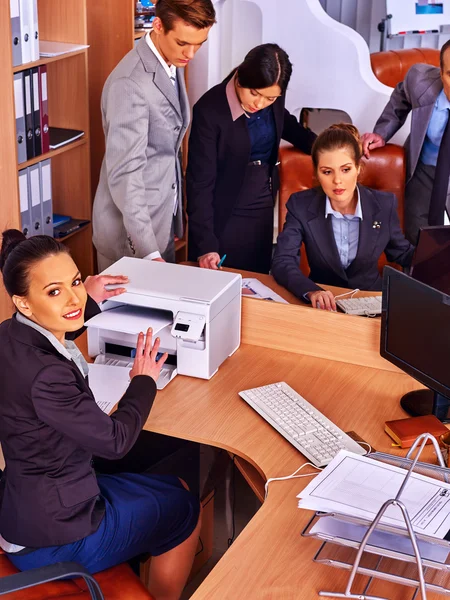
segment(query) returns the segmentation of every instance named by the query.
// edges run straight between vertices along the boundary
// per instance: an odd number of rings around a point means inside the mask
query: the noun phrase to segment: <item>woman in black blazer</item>
[[[167,355],[156,361],[159,341],[152,346],[152,331],[139,334],[135,361],[130,374],[131,382],[114,413],[108,416],[97,406],[87,380],[88,365],[71,339],[80,333],[85,319],[99,312],[96,302],[88,296],[77,268],[64,246],[49,236],[37,236],[26,240],[21,231],[4,231],[0,259],[4,284],[18,312],[0,325],[0,438],[7,467],[0,482],[0,545],[18,569],[25,570],[62,561],[77,561],[94,573],[146,552],[152,555],[150,590],[155,598],[178,598],[188,576],[198,541],[200,506],[177,477],[142,474],[96,475],[92,465],[92,454],[107,459],[120,459],[132,448],[149,414],[156,392],[156,380]],[[105,284],[123,282],[125,278],[102,277],[88,278],[85,286],[97,302],[125,290],[105,292]]]
[[[250,51],[242,64],[221,83],[207,92],[194,106],[190,138],[186,181],[189,228],[189,257],[204,268],[216,269],[222,255],[226,254],[226,266],[265,273],[269,272],[272,251],[274,199],[278,190],[277,162],[280,139],[285,139],[308,154],[316,135],[299,124],[285,108],[285,94],[292,72],[292,66],[286,53],[277,44],[264,44]]]
[[[411,264],[414,248],[406,239],[401,229],[397,213],[397,202],[394,194],[367,188],[356,183],[361,167],[362,150],[358,131],[353,125],[339,124],[329,128],[319,135],[312,148],[312,159],[317,178],[321,187],[293,194],[288,201],[286,223],[278,238],[272,266],[272,274],[278,282],[300,298],[312,303],[313,307],[331,310],[337,310],[333,292],[323,290],[316,282],[329,285],[364,290],[381,290],[381,280],[378,270],[378,259],[384,251],[389,260],[407,268]],[[304,242],[310,269],[309,278],[300,271],[300,245]]]

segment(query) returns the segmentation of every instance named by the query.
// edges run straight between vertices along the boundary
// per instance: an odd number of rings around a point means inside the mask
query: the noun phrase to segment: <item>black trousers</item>
[[[274,205],[273,196],[270,186],[270,167],[266,165],[259,165],[248,164],[244,181],[231,216],[225,224],[222,232],[218,235],[220,247],[220,255],[226,254],[225,266],[242,270],[254,271],[261,273],[269,273],[271,264],[273,240],[273,217]]]

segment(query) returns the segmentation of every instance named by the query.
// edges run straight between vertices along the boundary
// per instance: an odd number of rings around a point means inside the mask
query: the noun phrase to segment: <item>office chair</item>
[[[383,83],[391,87],[395,87],[399,82],[403,80],[410,67],[418,63],[424,63],[435,66],[439,66],[439,50],[430,48],[411,48],[407,49],[392,50],[374,53],[370,55],[372,69],[376,77]]]
[[[45,567],[22,572],[18,571],[9,560],[6,554],[0,551],[0,596],[6,600],[153,600],[151,595],[130,568],[128,564],[121,564],[91,576],[82,566],[72,562],[59,563]]]

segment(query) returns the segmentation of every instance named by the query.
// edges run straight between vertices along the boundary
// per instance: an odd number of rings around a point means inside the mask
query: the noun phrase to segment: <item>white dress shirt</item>
[[[178,94],[177,74],[175,65],[172,65],[169,66],[158,51],[156,47],[151,38],[151,31],[146,34],[145,39],[149,47],[152,51],[164,69],[175,88]],[[159,251],[155,251],[145,256],[144,259],[152,260],[157,258],[161,258],[161,255]],[[177,212],[178,206],[178,191],[176,188],[174,198],[174,216]]]

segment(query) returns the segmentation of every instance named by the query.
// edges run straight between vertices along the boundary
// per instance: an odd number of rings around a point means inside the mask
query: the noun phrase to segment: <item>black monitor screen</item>
[[[450,394],[450,297],[387,266],[384,273],[381,348],[381,355],[431,389],[449,398]]]
[[[450,294],[450,226],[423,227],[420,231],[417,248],[413,258],[411,275],[416,279],[447,294]]]

